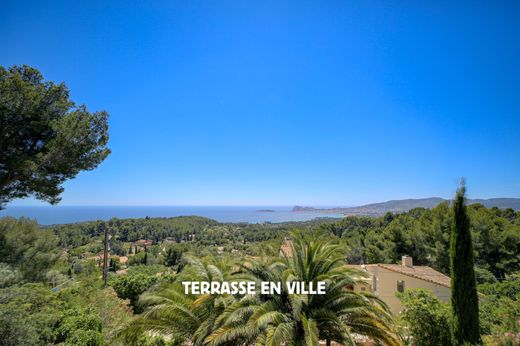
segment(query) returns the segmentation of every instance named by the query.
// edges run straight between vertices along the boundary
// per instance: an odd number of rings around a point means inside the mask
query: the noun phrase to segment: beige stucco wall
[[[373,293],[382,299],[386,303],[388,304],[393,314],[397,314],[401,311],[402,307],[400,300],[396,297],[397,287],[397,280],[404,280],[404,290],[410,289],[421,288],[431,290],[435,296],[444,302],[449,301],[451,296],[450,288],[430,282],[405,275],[377,266],[368,266],[367,269],[371,279],[374,274],[377,279],[377,290]]]

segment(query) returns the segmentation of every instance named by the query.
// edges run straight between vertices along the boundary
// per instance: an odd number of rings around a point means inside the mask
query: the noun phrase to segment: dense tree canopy
[[[348,263],[397,263],[402,255],[413,255],[415,264],[428,265],[449,275],[449,242],[454,213],[449,203],[442,203],[432,209],[418,208],[402,214],[389,214],[379,217],[347,217],[340,220],[324,219],[298,223],[224,224],[202,217],[115,219],[106,222],[110,233],[110,259],[115,263],[114,270],[109,272],[109,287],[103,290],[100,282],[103,245],[101,221],[43,227],[28,219],[0,218],[0,344],[39,345],[58,344],[100,344],[102,334],[104,344],[119,345],[114,339],[119,327],[131,320],[136,320],[134,335],[139,334],[132,344],[141,346],[174,345],[174,340],[166,341],[157,336],[152,338],[141,332],[160,320],[146,320],[140,317],[153,317],[151,307],[156,306],[160,298],[168,301],[156,316],[193,303],[201,309],[191,310],[197,318],[192,322],[179,315],[172,319],[161,320],[170,332],[172,324],[185,328],[176,330],[175,339],[194,341],[203,340],[223,325],[224,320],[216,320],[228,306],[236,301],[233,297],[214,296],[201,306],[197,296],[187,297],[175,289],[164,291],[164,287],[175,288],[175,283],[192,277],[195,269],[206,280],[220,272],[225,276],[240,267],[236,265],[254,260],[260,264],[274,258],[277,265],[255,273],[263,275],[276,274],[281,267],[291,270],[299,267],[279,260],[280,244],[292,229],[298,229],[311,238],[318,233],[324,233],[335,248],[333,257]],[[508,345],[518,341],[519,328],[518,317],[520,246],[520,213],[509,209],[489,208],[476,204],[467,207],[475,258],[475,270],[480,296],[480,324],[484,339],[492,345]],[[409,309],[402,332],[427,342],[443,343],[446,335],[435,331],[442,329],[445,333],[446,306],[432,303],[428,295],[410,295],[406,303]],[[255,309],[267,301],[256,298],[241,310]],[[134,241],[148,238],[154,242],[145,250]],[[264,316],[284,314],[291,318],[283,306]],[[334,333],[322,331],[320,327],[320,338],[331,340]],[[304,313],[313,320],[317,316],[307,306]],[[273,320],[263,330],[278,328],[278,322]],[[101,329],[93,314],[99,314],[102,325]],[[119,256],[127,256],[127,263],[119,262]],[[279,331],[290,330],[282,322]],[[68,313],[72,309],[79,312],[77,317]],[[274,297],[286,305],[285,297]],[[312,300],[314,306],[323,305]]]
[[[59,195],[63,190],[62,183],[75,176],[81,171],[95,169],[111,152],[106,146],[108,141],[108,114],[104,111],[90,113],[85,105],[76,105],[69,97],[69,91],[64,83],[57,84],[44,80],[42,74],[34,68],[25,65],[6,68],[0,66],[0,208],[13,199],[31,196],[56,204],[60,199]]]
[[[0,224],[0,260],[3,264],[4,271],[9,267],[12,271],[12,275],[16,277],[20,280],[33,281],[42,281],[46,280],[46,272],[56,261],[58,257],[58,248],[57,250],[58,238],[51,231],[39,229],[38,225],[33,221],[23,219],[17,220],[16,219],[4,218]],[[2,280],[0,277],[0,288],[2,285]]]
[[[453,218],[453,210],[446,201],[431,209],[418,208],[405,213],[389,215],[375,218],[350,216],[339,221],[322,224],[321,228],[338,235],[349,248],[345,255],[349,263],[399,263],[401,256],[411,255],[416,265],[427,265],[449,276],[450,271],[449,254],[451,226]],[[520,213],[509,209],[486,208],[478,203],[467,207],[474,250],[477,280],[482,283],[501,280],[520,269]]]

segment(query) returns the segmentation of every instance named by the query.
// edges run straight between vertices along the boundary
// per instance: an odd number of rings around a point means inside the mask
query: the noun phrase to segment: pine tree
[[[111,271],[116,272],[117,272],[117,264],[116,260],[111,259],[111,265],[110,263],[111,269]]]
[[[480,344],[478,301],[474,269],[473,249],[470,228],[470,222],[467,212],[467,208],[465,204],[465,184],[463,179],[460,187],[457,191],[453,205],[454,217],[452,228],[450,244],[450,256],[452,296],[451,300],[453,317],[452,324],[452,341],[453,345],[473,345]]]

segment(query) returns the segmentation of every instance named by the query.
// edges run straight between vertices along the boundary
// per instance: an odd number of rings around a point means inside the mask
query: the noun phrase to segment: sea
[[[17,218],[22,217],[36,220],[40,225],[49,225],[101,220],[108,220],[112,218],[135,218],[156,217],[199,216],[206,217],[224,223],[262,223],[269,222],[273,223],[307,221],[319,218],[342,218],[342,214],[321,213],[316,211],[302,212],[293,212],[291,206],[12,206],[0,211],[0,217],[8,216]]]

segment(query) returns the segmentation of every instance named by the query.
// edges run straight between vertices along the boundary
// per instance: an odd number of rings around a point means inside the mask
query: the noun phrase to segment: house
[[[450,278],[428,266],[414,266],[412,257],[407,256],[403,256],[401,264],[385,264],[349,265],[349,267],[361,270],[367,274],[367,278],[361,280],[353,289],[356,291],[369,291],[383,300],[390,308],[393,314],[397,314],[403,309],[400,300],[396,296],[396,292],[402,292],[407,289],[412,289],[421,288],[430,290],[440,300],[444,302],[449,301],[451,297]]]

